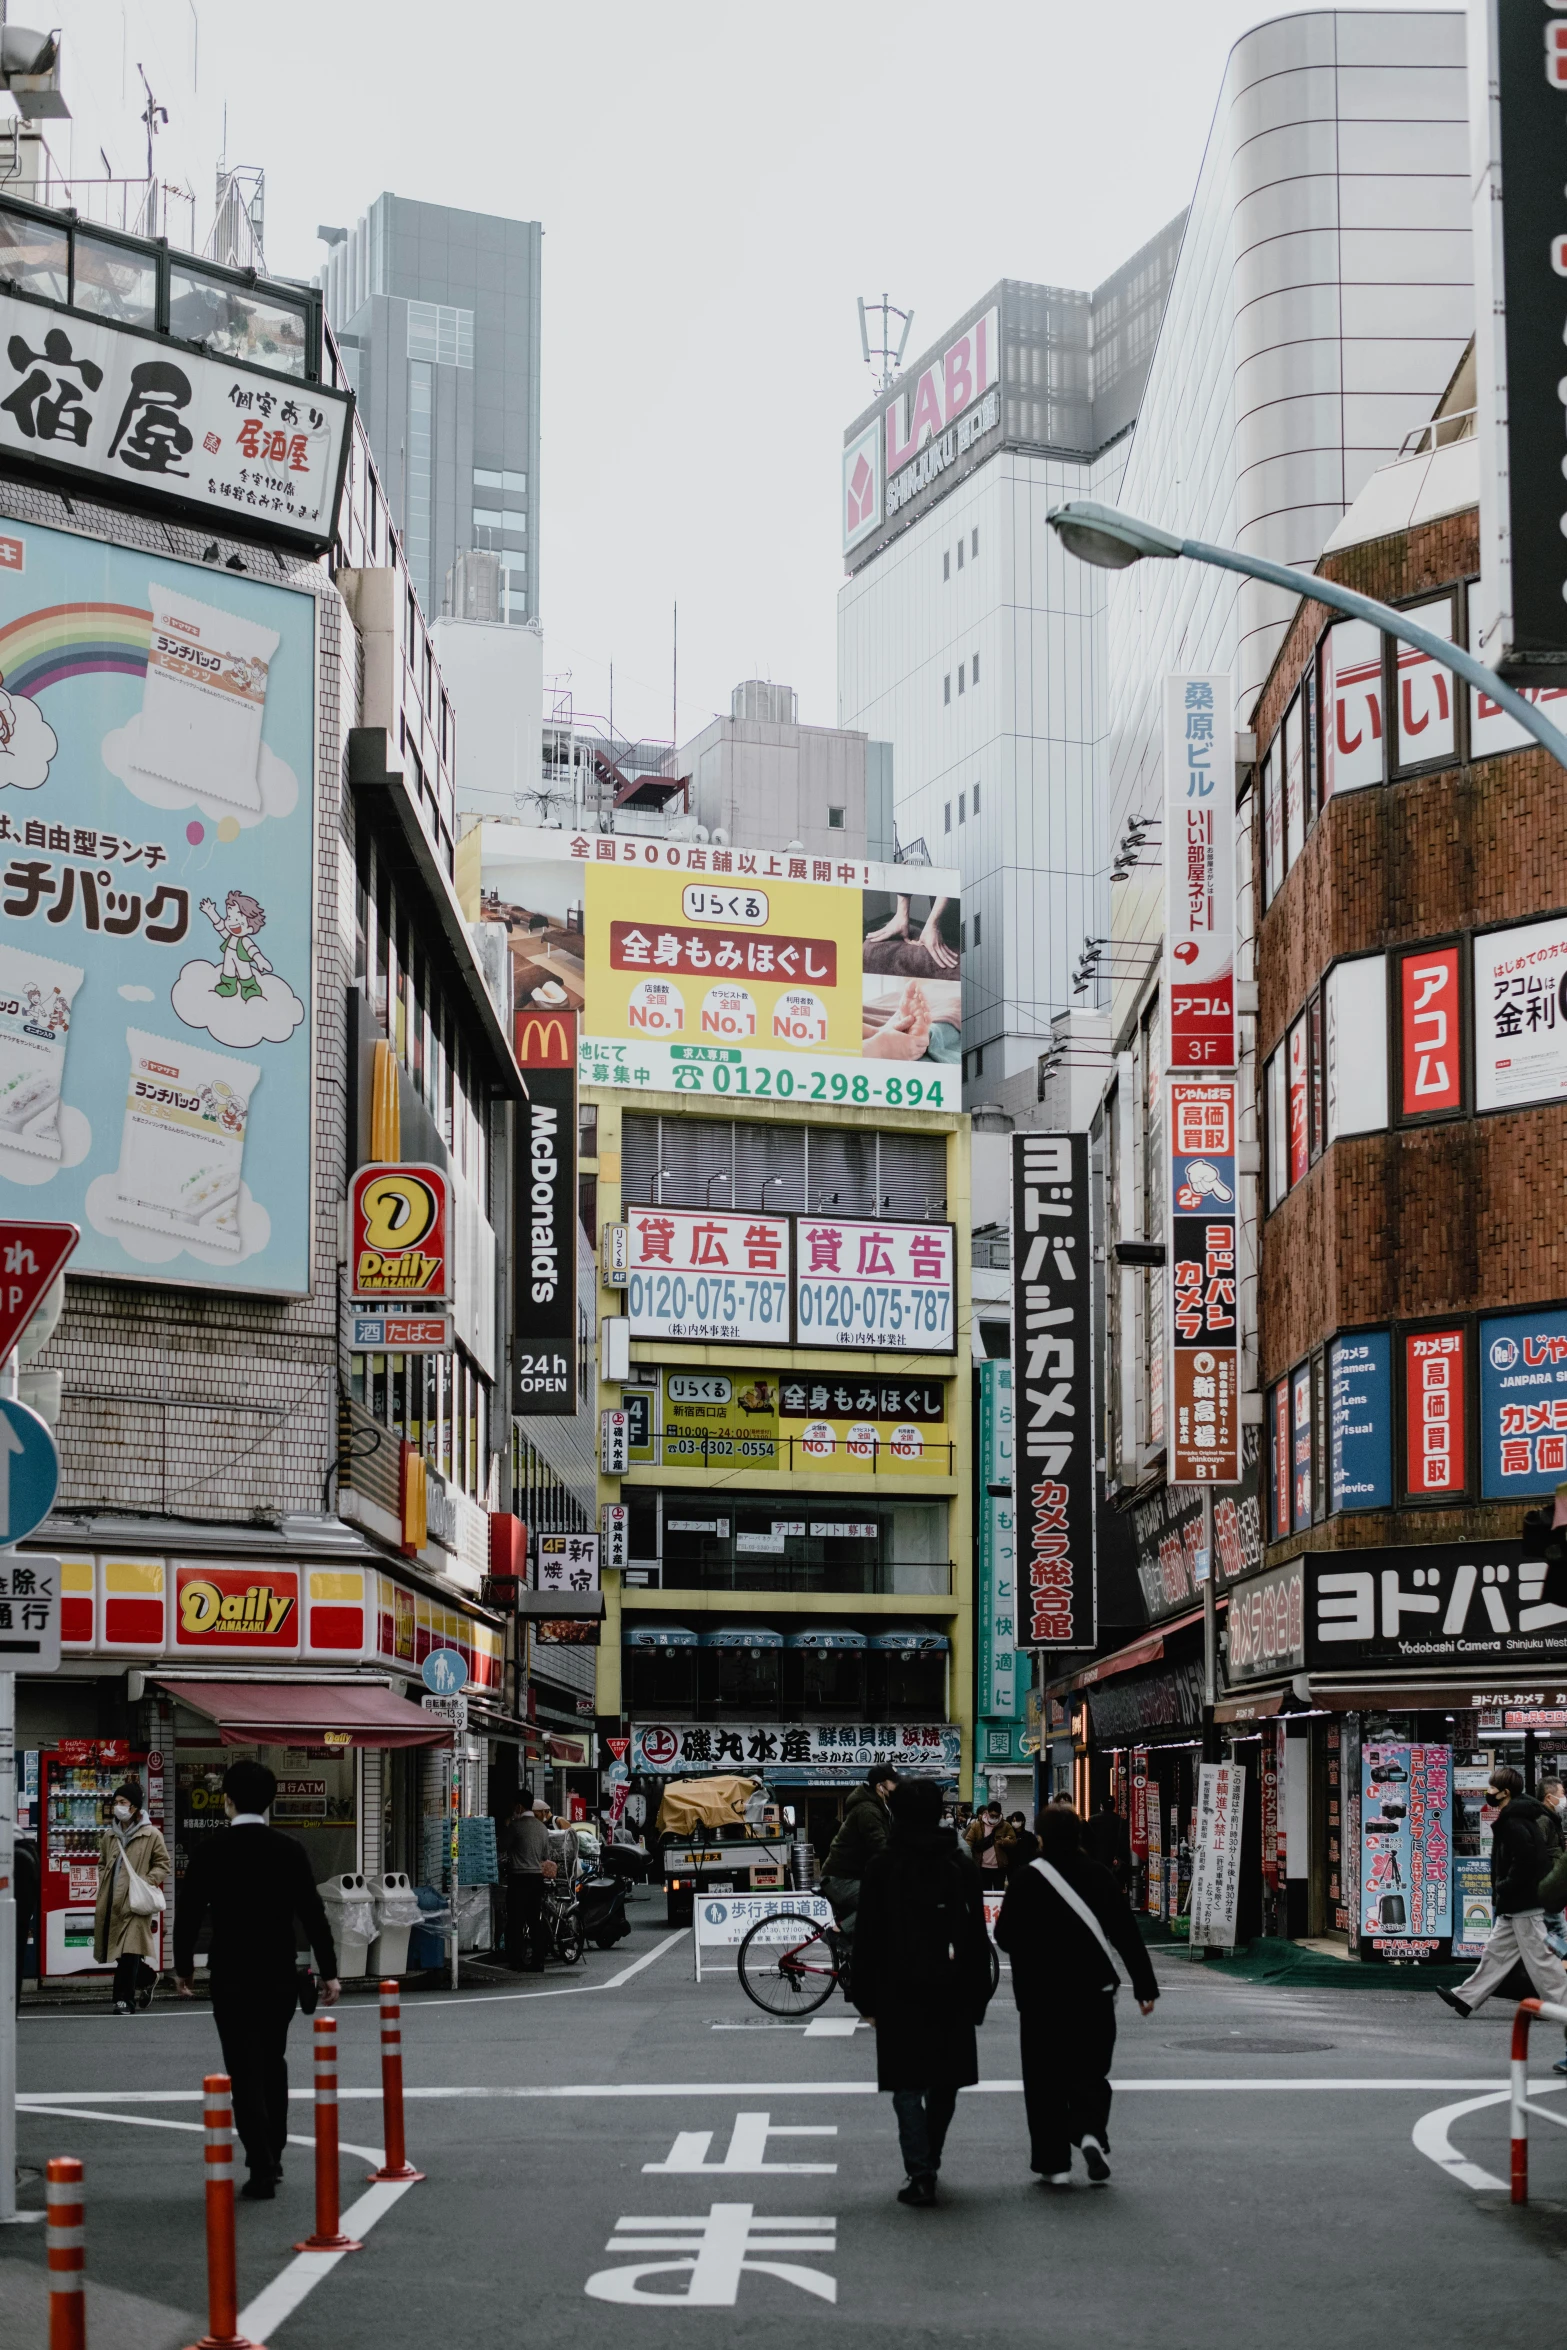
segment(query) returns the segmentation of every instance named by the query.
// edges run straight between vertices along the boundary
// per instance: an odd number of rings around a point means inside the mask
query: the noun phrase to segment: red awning
[[[216,1723],[225,1745],[271,1744],[303,1747],[340,1743],[363,1748],[408,1748],[442,1746],[451,1743],[451,1725],[381,1685],[363,1682],[346,1683],[188,1681],[158,1678],[157,1685],[175,1700]]]

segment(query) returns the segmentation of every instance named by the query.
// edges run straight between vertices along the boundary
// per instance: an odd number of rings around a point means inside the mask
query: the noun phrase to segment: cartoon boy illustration
[[[200,900],[200,910],[208,917],[223,944],[221,975],[213,992],[219,996],[250,1000],[262,996],[261,976],[270,974],[273,968],[255,941],[266,920],[265,910],[253,896],[236,890],[229,890],[221,916],[213,899]]]

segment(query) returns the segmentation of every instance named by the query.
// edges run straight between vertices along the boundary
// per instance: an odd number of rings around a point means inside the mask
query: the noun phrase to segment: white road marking
[[[1422,2115],[1413,2126],[1412,2139],[1415,2148],[1461,2183],[1475,2190],[1507,2192],[1508,2183],[1460,2155],[1450,2141],[1449,2126],[1473,2112],[1507,2102],[1510,2092],[1504,2089],[1449,2104]]]
[[[239,2313],[238,2332],[260,2344],[297,2309],[309,2293],[344,2256],[341,2252],[301,2252]],[[373,2183],[340,2217],[340,2230],[352,2238],[361,2239],[413,2184],[412,2180]],[[377,2162],[383,2158],[378,2150],[344,2148],[343,2153],[373,2153]]]
[[[851,2015],[846,2017],[823,2017],[815,2019],[805,2026],[805,2037],[841,2037],[852,2038],[861,2027],[860,2018]]]
[[[715,2203],[705,2215],[620,2218],[605,2249],[612,2254],[646,2251],[692,2255],[598,2271],[587,2280],[583,2291],[590,2297],[621,2304],[655,2303],[734,2308],[744,2272],[769,2274],[829,2303],[837,2302],[836,2280],[829,2273],[791,2261],[760,2260],[749,2257],[754,2251],[836,2251],[836,2222],[833,2216],[758,2218],[750,2203]],[[690,2281],[684,2291],[657,2293],[640,2290],[640,2280],[651,2276],[687,2274]]]
[[[406,2101],[523,2100],[552,2101],[679,2098],[876,2096],[874,2080],[842,2081],[710,2081],[632,2084],[406,2086]],[[1118,2094],[1241,2094],[1385,2092],[1480,2092],[1498,2088],[1496,2075],[1480,2077],[1356,2076],[1112,2078],[1112,2087]],[[63,2105],[76,2110],[89,2098],[94,2105],[164,2101],[200,2103],[200,2091],[64,2091],[20,2094],[19,2109],[40,2110]],[[962,2095],[1021,2094],[1021,2079],[982,2080],[961,2091]],[[380,2100],[380,2087],[339,2086],[339,2102]],[[292,2089],[291,2098],[309,2102],[311,2089]]]
[[[707,2159],[714,2131],[679,2132],[669,2156],[662,2162],[642,2164],[643,2172],[660,2174],[725,2173],[751,2175],[786,2173],[800,2175],[835,2175],[836,2163],[769,2162],[766,2158],[768,2138],[837,2135],[836,2125],[771,2125],[768,2112],[747,2111],[736,2114],[726,2155],[716,2163]]]

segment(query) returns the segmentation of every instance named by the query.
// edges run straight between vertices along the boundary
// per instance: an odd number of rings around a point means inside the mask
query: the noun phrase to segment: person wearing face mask
[[[149,1963],[157,1946],[158,1916],[137,1913],[130,1905],[132,1875],[160,1888],[166,1884],[171,1868],[166,1842],[145,1811],[141,1784],[129,1778],[116,1789],[111,1805],[111,1825],[101,1838],[98,1892],[94,1924],[94,1954],[98,1964],[114,1964],[113,2002],[115,2014],[128,2015],[148,2008],[158,1977]]]
[[[239,2194],[247,2200],[274,2199],[288,2128],[287,2036],[298,1997],[295,1920],[305,1928],[320,1971],[320,2002],[330,2007],[338,1998],[337,1960],[324,1907],[303,1845],[269,1826],[266,1817],[277,1791],[275,1774],[258,1760],[240,1759],[225,1771],[223,1793],[229,1828],[198,1841],[184,1878],[176,1914],[174,1962],[180,1996],[192,1997],[196,1938],[211,1913],[209,1964],[214,2018],[232,2088],[234,2120],[250,2173]]]

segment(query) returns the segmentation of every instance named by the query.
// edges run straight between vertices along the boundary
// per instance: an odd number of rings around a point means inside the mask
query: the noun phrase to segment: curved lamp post
[[[1502,708],[1563,766],[1567,768],[1567,735],[1473,654],[1424,628],[1408,614],[1313,574],[1205,542],[1181,537],[1095,501],[1076,501],[1052,510],[1046,518],[1069,553],[1099,568],[1122,570],[1145,558],[1185,558],[1251,577],[1369,623],[1419,650],[1481,692]]]

